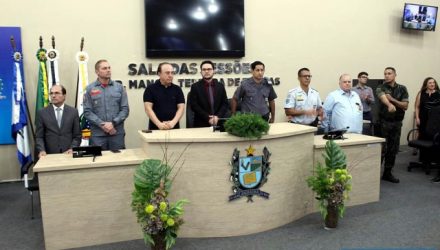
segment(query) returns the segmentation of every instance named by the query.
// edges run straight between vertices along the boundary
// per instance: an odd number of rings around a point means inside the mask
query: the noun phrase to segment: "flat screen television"
[[[244,0],[145,0],[146,44],[146,56],[150,58],[167,57],[176,57],[187,58],[202,57],[206,58],[211,57],[220,57],[233,58],[244,57],[245,53],[244,10]]]
[[[405,3],[403,14],[402,24],[402,28],[407,29],[426,31],[435,31],[438,8],[439,7],[417,4]]]

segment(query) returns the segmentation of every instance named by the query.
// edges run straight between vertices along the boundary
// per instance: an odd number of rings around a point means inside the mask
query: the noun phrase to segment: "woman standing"
[[[416,98],[415,107],[416,122],[419,129],[419,138],[423,139],[427,137],[426,134],[426,125],[428,117],[428,113],[431,108],[436,105],[440,105],[440,96],[439,87],[436,80],[431,77],[427,77],[424,81],[422,86]]]

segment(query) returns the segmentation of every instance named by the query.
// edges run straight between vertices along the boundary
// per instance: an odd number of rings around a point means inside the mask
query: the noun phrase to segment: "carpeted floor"
[[[328,231],[323,229],[321,216],[317,212],[285,226],[265,232],[241,237],[217,238],[179,238],[173,249],[312,249],[334,250],[346,248],[355,249],[377,248],[410,249],[440,249],[440,184],[434,184],[429,181],[436,173],[434,170],[430,177],[420,170],[415,169],[410,173],[405,170],[409,161],[417,160],[417,157],[412,155],[412,149],[402,146],[394,172],[400,179],[402,183],[396,184],[381,181],[381,197],[379,202],[352,207],[348,208],[337,229]],[[44,249],[44,242],[41,212],[37,202],[36,216],[35,220],[30,220],[30,198],[22,183],[0,183],[0,249]],[[142,240],[131,241],[88,247],[80,249],[146,249]]]

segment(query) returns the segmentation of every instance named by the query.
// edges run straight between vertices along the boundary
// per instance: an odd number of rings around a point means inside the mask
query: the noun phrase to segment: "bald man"
[[[362,133],[363,111],[362,104],[359,96],[356,92],[352,91],[352,80],[350,75],[346,74],[342,74],[339,79],[339,88],[329,94],[324,102],[323,108],[324,110],[324,119],[321,125],[325,132],[329,132],[337,130],[346,130],[350,133]]]

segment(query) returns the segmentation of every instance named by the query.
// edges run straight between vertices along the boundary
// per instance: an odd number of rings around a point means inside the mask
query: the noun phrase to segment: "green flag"
[[[43,108],[49,105],[49,93],[47,76],[46,67],[46,50],[42,48],[40,48],[37,52],[36,56],[39,62],[39,71],[38,78],[37,91],[36,110],[35,121],[37,121],[38,117],[38,111]]]

